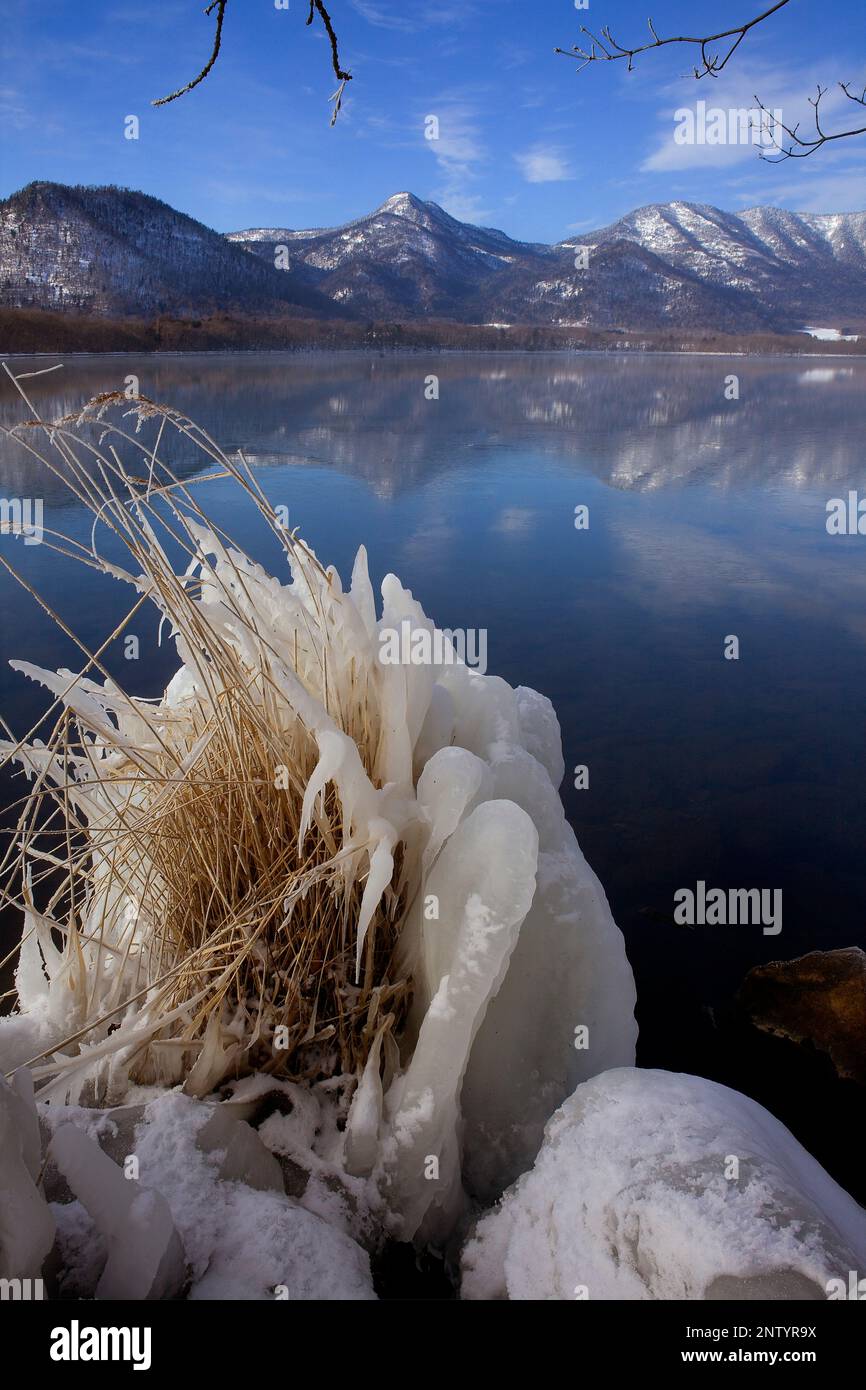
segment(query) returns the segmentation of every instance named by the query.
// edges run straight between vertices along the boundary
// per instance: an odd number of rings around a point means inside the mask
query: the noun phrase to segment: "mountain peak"
[[[413,213],[424,212],[428,210],[429,205],[410,192],[406,191],[401,191],[392,195],[376,209],[376,213],[390,213],[394,215],[407,216]]]

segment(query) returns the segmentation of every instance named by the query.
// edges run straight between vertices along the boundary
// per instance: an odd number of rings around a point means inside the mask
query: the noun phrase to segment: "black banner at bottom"
[[[102,1370],[148,1376],[170,1374],[174,1383],[188,1375],[289,1375],[309,1357],[322,1356],[331,1378],[358,1371],[372,1346],[411,1374],[412,1354],[424,1349],[423,1363],[432,1375],[441,1356],[440,1374],[463,1374],[470,1368],[472,1347],[487,1372],[496,1365],[497,1353],[518,1351],[523,1371],[547,1373],[552,1359],[576,1358],[575,1375],[591,1374],[592,1367],[618,1372],[660,1373],[704,1366],[807,1367],[826,1376],[860,1362],[865,1327],[857,1310],[840,1302],[637,1303],[402,1303],[398,1312],[392,1301],[375,1304],[275,1302],[271,1303],[174,1302],[129,1304],[7,1301],[0,1303],[0,1334],[26,1354],[27,1369],[58,1383],[86,1371],[90,1380]],[[452,1332],[461,1337],[459,1352],[450,1350],[439,1339]]]

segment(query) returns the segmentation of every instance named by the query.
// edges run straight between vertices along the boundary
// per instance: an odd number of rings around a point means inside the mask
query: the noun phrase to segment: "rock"
[[[233,1116],[225,1104],[213,1106],[214,1112],[197,1134],[197,1146],[206,1153],[224,1149],[224,1154],[219,1171],[219,1178],[229,1181],[239,1181],[256,1190],[284,1192],[283,1172],[280,1163],[265,1146],[253,1128],[244,1120]]]
[[[43,1106],[38,1119],[42,1143],[46,1152],[42,1181],[43,1189],[48,1203],[65,1204],[75,1199],[65,1177],[54,1160],[51,1150],[51,1142],[54,1132],[61,1124],[71,1122],[86,1133],[115,1164],[122,1168],[127,1157],[135,1153],[135,1130],[143,1117],[145,1108],[142,1103],[104,1109],[73,1107]]]
[[[828,1053],[840,1077],[852,1079],[862,1085],[866,1084],[866,953],[856,946],[832,951],[816,951],[790,961],[776,961],[749,970],[738,995],[738,1002],[755,1026],[764,1031],[801,1043],[811,1043],[816,1049]]]

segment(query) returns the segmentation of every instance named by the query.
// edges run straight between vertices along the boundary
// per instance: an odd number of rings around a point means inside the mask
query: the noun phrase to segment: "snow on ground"
[[[270,1188],[263,1184],[261,1156],[270,1157],[258,1136],[242,1119],[225,1117],[219,1147],[206,1146],[201,1135],[216,1113],[237,1109],[231,1102],[205,1103],[173,1090],[150,1102],[134,1132],[131,1155],[138,1163],[134,1182],[87,1135],[93,1132],[86,1109],[45,1107],[57,1128],[50,1148],[78,1201],[52,1201],[50,1209],[56,1221],[62,1293],[76,1297],[176,1297],[186,1292],[189,1299],[254,1300],[374,1300],[369,1254],[339,1226],[339,1179],[333,1172],[330,1204],[313,1188],[312,1201],[324,1205],[327,1219],[285,1194],[279,1163]],[[273,1116],[282,1121],[282,1148],[298,1149],[310,1139],[303,1116],[292,1127],[292,1116]],[[243,1164],[226,1170],[233,1131],[247,1138]],[[128,1284],[119,1291],[110,1263],[120,1255]],[[172,1257],[179,1242],[186,1270],[175,1271],[165,1253]],[[160,1221],[129,1219],[129,1202],[144,1214],[159,1215]],[[165,1287],[166,1265],[175,1274],[172,1286]],[[161,1273],[148,1292],[149,1271]]]
[[[843,335],[840,330],[833,328],[811,327],[806,327],[801,331],[821,341],[859,341],[859,335]]]

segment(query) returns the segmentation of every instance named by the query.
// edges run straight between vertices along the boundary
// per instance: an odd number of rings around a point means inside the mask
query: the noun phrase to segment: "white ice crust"
[[[583,1083],[548,1122],[544,1142],[534,1165],[479,1222],[463,1251],[462,1297],[472,1299],[610,1300],[821,1299],[829,1297],[832,1279],[848,1285],[849,1271],[866,1268],[866,1214],[771,1113],[746,1096],[700,1077],[622,1067]]]

